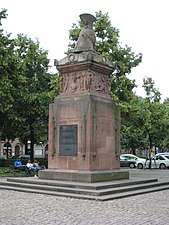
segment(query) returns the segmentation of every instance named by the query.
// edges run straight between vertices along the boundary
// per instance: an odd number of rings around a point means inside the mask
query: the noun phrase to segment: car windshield
[[[137,160],[138,158],[134,156],[129,156],[126,158],[131,159]]]
[[[169,159],[169,155],[163,155],[168,159]]]
[[[120,160],[127,160],[127,158],[123,156],[120,156]]]

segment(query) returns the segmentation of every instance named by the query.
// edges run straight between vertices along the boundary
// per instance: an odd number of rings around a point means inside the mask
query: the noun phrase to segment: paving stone
[[[101,225],[107,225],[111,224],[116,225],[136,225],[134,224],[140,225],[144,224],[153,225],[169,224],[169,190],[161,191],[148,194],[140,195],[127,198],[102,202],[86,200],[83,200],[38,194],[20,192],[4,190],[0,190],[0,224],[5,225],[24,225],[22,224],[31,225]]]
[[[69,198],[38,194],[4,190],[0,189],[0,225],[21,225],[25,224],[28,225],[137,225],[169,225],[169,190],[156,192],[119,199],[104,202]],[[154,171],[156,170],[131,170],[130,172],[131,176],[142,178],[157,178],[162,181],[164,180],[168,180],[168,170]]]

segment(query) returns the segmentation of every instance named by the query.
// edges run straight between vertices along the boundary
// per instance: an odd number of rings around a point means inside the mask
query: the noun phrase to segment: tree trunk
[[[152,159],[151,157],[151,153],[153,146],[152,138],[150,132],[149,135],[149,147],[150,145],[149,152],[149,158],[150,160],[149,165],[149,169],[151,169]]]
[[[34,160],[34,146],[35,142],[34,135],[34,129],[32,125],[30,125],[30,138],[31,144],[30,153],[30,157],[32,163]]]

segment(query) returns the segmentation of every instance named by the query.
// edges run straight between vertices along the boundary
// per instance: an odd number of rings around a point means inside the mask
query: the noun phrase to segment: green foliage
[[[7,164],[7,160],[5,159],[0,159],[0,167],[7,167],[8,165]]]
[[[144,79],[144,87],[147,94],[144,99],[135,95],[130,103],[129,111],[126,115],[126,119],[122,119],[122,128],[121,132],[122,136],[122,148],[130,148],[134,149],[137,148],[144,149],[148,147],[152,148],[153,146],[157,146],[161,149],[168,148],[169,126],[169,109],[166,104],[160,103],[160,94],[158,90],[154,87],[154,83],[151,78],[147,78],[149,79]]]
[[[1,29],[0,32],[0,79],[0,87],[1,85],[0,94],[0,111],[1,115],[6,112],[9,108],[11,108],[14,101],[13,96],[12,96],[14,91],[13,84],[13,78],[14,80],[16,76],[15,73],[16,69],[15,64],[15,58],[13,53],[14,51],[14,41],[8,37],[10,37],[10,35],[8,34],[4,34],[3,29]],[[4,9],[1,13],[0,11],[0,18],[6,18],[6,12]]]
[[[151,77],[145,77],[143,80],[143,84],[142,86],[144,89],[146,93],[146,97],[147,101],[151,101],[158,102],[161,100],[161,94],[158,89],[154,87],[155,82],[153,81]]]
[[[49,66],[48,52],[40,47],[38,39],[34,41],[23,34],[19,34],[16,39],[10,39],[10,35],[5,35],[2,29],[0,35],[0,73],[1,77],[0,82],[1,89],[0,90],[0,116],[2,139],[12,139],[18,137],[22,142],[26,142],[27,140],[31,140],[32,148],[34,143],[38,143],[39,141],[43,141],[47,142],[48,112],[48,106],[59,93],[59,79],[57,74],[52,74],[48,72]],[[0,12],[0,18],[7,18],[6,10]]]
[[[59,96],[60,90],[60,75],[58,74],[53,74],[55,75],[51,76],[50,87],[50,95],[51,99],[54,99],[58,94]]]
[[[51,74],[48,72],[49,66],[48,52],[41,48],[38,39],[34,41],[23,34],[19,34],[16,39],[11,39],[9,34],[5,34],[2,28],[0,32],[0,119],[2,138],[12,139],[19,137],[21,141],[25,143],[30,139],[32,144],[32,150],[31,154],[33,154],[33,144],[40,141],[47,142],[48,112],[48,106],[59,93],[59,84],[60,78],[59,74]],[[136,87],[135,80],[128,79],[132,68],[138,66],[142,59],[142,54],[135,54],[129,46],[122,46],[119,40],[119,30],[112,26],[109,16],[99,11],[95,16],[97,20],[93,26],[96,36],[96,43],[95,48],[96,52],[105,56],[115,64],[115,68],[110,78],[111,88],[110,94],[117,104],[121,107],[122,115],[121,144],[122,148],[146,148],[153,145],[163,148],[169,148],[169,99],[165,99],[164,104],[160,104],[161,95],[157,88],[154,87],[154,82],[151,77],[143,79],[143,87],[146,93],[146,97],[144,99],[134,94],[132,90]],[[83,25],[79,21],[78,25],[74,24],[70,30],[70,41],[67,54],[72,51],[78,38],[78,36]],[[0,11],[0,21],[7,18],[7,10],[4,9]]]
[[[145,134],[144,133],[144,126],[145,122],[144,120],[147,115],[147,111],[145,105],[144,106],[144,101],[142,98],[135,95],[133,95],[133,97],[129,104],[129,106],[126,111],[125,116],[126,117],[122,118],[121,138],[121,147],[129,149],[129,148],[134,149],[139,148],[143,148],[147,147],[147,138]]]
[[[20,79],[17,72],[17,67],[18,62],[15,56],[14,50],[15,48],[15,40],[10,38],[10,34],[5,34],[3,29],[1,29],[0,32],[0,88],[0,125],[1,123],[0,129],[2,136],[3,139],[7,137],[14,138],[14,135],[10,133],[9,125],[13,123],[11,114],[8,114],[12,109],[15,103],[15,98],[14,96],[17,91],[17,88],[19,83],[19,79]],[[4,8],[0,13],[0,18],[6,19],[7,15],[6,12],[7,12]]]
[[[15,93],[16,103],[15,101],[14,111],[16,114],[13,119],[17,124],[17,137],[19,137],[22,142],[31,141],[32,151],[33,151],[33,144],[42,141],[47,142],[48,114],[48,107],[49,103],[53,101],[53,95],[54,90],[50,93],[53,80],[54,79],[52,74],[48,73],[49,65],[49,60],[47,57],[48,52],[40,48],[38,39],[35,42],[26,36],[21,34],[20,34],[15,41],[15,55],[19,62],[18,69],[19,76],[21,77],[20,82],[19,91]],[[32,156],[33,158],[33,152]]]

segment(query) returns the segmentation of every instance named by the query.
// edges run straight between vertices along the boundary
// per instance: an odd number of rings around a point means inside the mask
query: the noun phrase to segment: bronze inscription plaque
[[[60,138],[59,139],[59,155],[62,156],[76,156],[77,154],[77,125],[60,125],[59,134]]]

